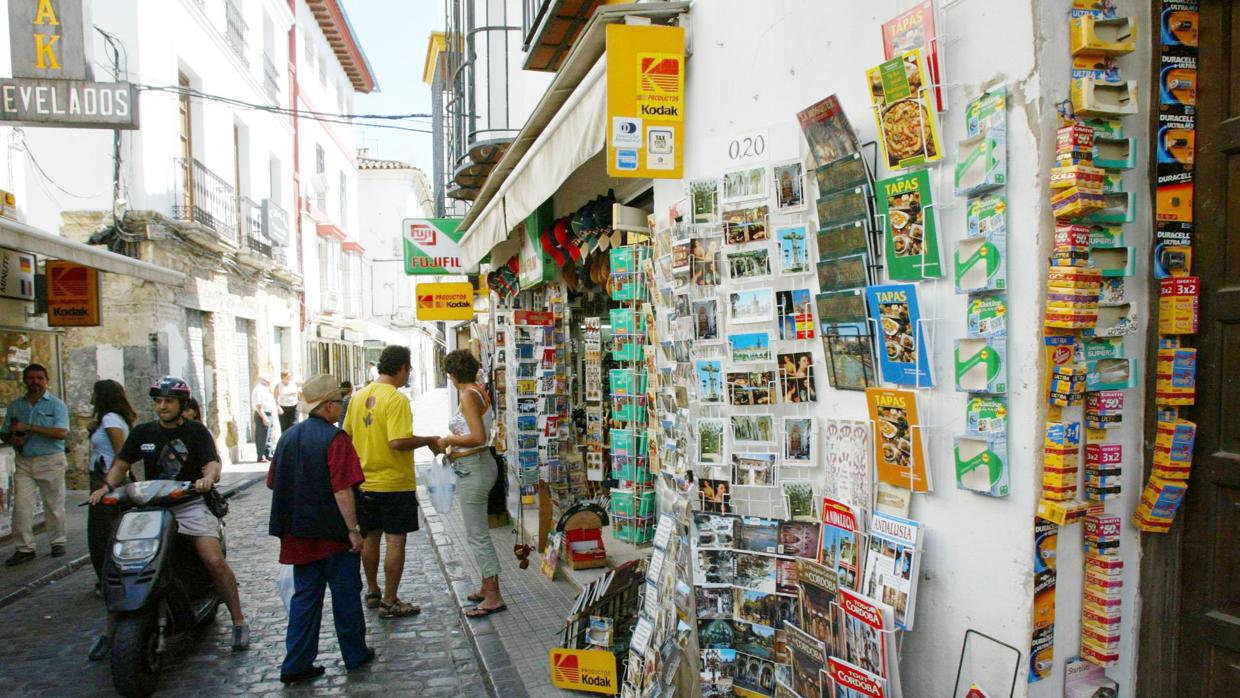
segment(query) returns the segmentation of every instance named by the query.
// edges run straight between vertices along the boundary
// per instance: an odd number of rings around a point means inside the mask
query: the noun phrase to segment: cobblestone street
[[[410,535],[401,597],[422,605],[422,615],[408,619],[381,622],[374,611],[367,611],[367,637],[379,655],[373,665],[346,676],[329,615],[325,608],[318,663],[327,667],[327,675],[289,690],[279,682],[279,665],[284,653],[285,614],[276,589],[278,542],[266,534],[270,495],[260,482],[234,497],[228,523],[229,560],[237,574],[253,634],[251,650],[234,654],[229,647],[227,611],[221,607],[217,622],[207,627],[197,639],[176,649],[161,678],[160,694],[284,695],[293,693],[321,695],[399,693],[426,696],[486,696],[483,677],[425,530]],[[88,663],[86,653],[104,621],[103,603],[92,594],[94,575],[88,566],[40,589],[0,611],[0,681],[4,694],[30,696],[113,695],[108,662]]]

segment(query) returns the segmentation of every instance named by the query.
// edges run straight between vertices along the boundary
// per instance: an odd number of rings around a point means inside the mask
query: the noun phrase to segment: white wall
[[[1008,146],[1010,365],[1009,422],[1012,495],[998,500],[955,489],[951,452],[953,436],[964,432],[965,395],[953,391],[948,363],[954,339],[964,336],[965,297],[954,294],[950,277],[919,284],[923,315],[934,319],[933,354],[939,386],[921,395],[934,491],[914,498],[911,515],[927,527],[915,630],[902,639],[901,665],[906,696],[950,696],[964,632],[971,627],[1022,649],[1017,695],[1052,696],[1062,692],[1062,660],[1077,653],[1080,581],[1079,526],[1062,530],[1055,675],[1031,688],[1025,683],[1032,610],[1032,523],[1040,490],[1041,422],[1046,414],[1040,385],[1042,288],[1053,223],[1047,206],[1047,172],[1054,155],[1054,102],[1067,97],[1067,0],[1038,3],[1036,18],[1027,3],[994,3],[963,0],[941,12],[945,81],[950,110],[941,117],[945,159],[932,173],[945,270],[951,271],[950,253],[964,228],[963,199],[952,196],[955,144],[964,136],[963,104],[994,80],[1006,83],[1010,96]],[[876,127],[864,71],[883,60],[880,24],[910,6],[908,1],[882,0],[860,3],[785,2],[774,4],[718,0],[695,3],[691,14],[691,57],[688,61],[685,178],[716,177],[730,167],[726,147],[733,136],[760,129],[767,133],[770,162],[796,158],[811,162],[794,114],[829,94],[836,93],[862,141],[875,139]],[[1125,532],[1125,639],[1120,666],[1110,672],[1130,695],[1135,674],[1137,537],[1130,527]],[[1123,431],[1130,456],[1122,506],[1108,508],[1127,517],[1140,487],[1138,391],[1129,391],[1130,410]],[[820,417],[866,419],[864,395],[830,389],[825,378],[818,380],[819,400],[813,412]],[[664,221],[668,207],[685,196],[682,181],[657,181],[655,211]],[[776,289],[817,285],[812,279],[775,278]],[[1140,177],[1132,176],[1127,188],[1144,192]],[[1140,135],[1141,117],[1131,117],[1127,126]],[[1129,243],[1142,248],[1142,233],[1130,232]],[[814,343],[817,366],[823,366],[820,343]],[[1041,75],[1037,50],[1049,57]],[[1138,356],[1142,339],[1129,341]],[[1148,73],[1131,69],[1139,81]]]
[[[388,323],[394,314],[401,316],[411,314],[414,303],[412,278],[404,273],[401,221],[408,218],[423,218],[431,216],[421,198],[421,191],[415,184],[416,171],[412,167],[404,169],[369,169],[359,171],[359,191],[360,217],[359,238],[366,250],[366,259],[371,272],[364,290],[364,299],[368,319]]]

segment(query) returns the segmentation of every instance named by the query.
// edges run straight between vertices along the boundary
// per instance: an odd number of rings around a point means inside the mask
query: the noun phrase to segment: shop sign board
[[[99,273],[96,269],[71,262],[51,260],[46,263],[47,287],[48,325],[55,327],[80,327],[101,325],[101,294]]]
[[[684,31],[681,27],[610,24],[607,29],[607,164],[609,177],[680,179],[683,173],[685,93],[684,84]]]
[[[415,290],[417,320],[422,321],[440,321],[471,320],[474,316],[474,287],[468,282],[454,282],[450,283],[418,283]]]
[[[536,288],[543,283],[554,278],[556,267],[542,246],[541,232],[553,223],[553,201],[549,199],[533,211],[519,226],[520,244],[518,252],[519,269],[518,274],[519,285],[523,290]]]
[[[613,695],[619,693],[619,685],[615,654],[607,650],[577,650],[561,648],[553,648],[549,651],[552,683],[557,688]]]
[[[133,85],[126,82],[93,82],[87,68],[82,0],[11,0],[8,4],[10,48],[13,78],[0,78],[0,121],[41,126],[114,129],[138,129],[138,94]]]
[[[31,301],[35,299],[35,257],[31,254],[5,248],[0,248],[0,297]]]
[[[462,266],[459,242],[463,235],[458,229],[461,219],[457,218],[433,218],[429,219],[403,219],[402,224],[402,232],[405,268],[406,275],[440,275],[473,273]]]

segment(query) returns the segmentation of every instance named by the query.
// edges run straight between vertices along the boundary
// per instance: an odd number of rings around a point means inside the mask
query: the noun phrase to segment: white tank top
[[[494,422],[494,416],[489,404],[482,392],[476,388],[469,388],[481,399],[484,406],[482,417],[483,429],[487,436],[485,445],[464,450],[454,451],[458,456],[483,450],[490,446]],[[458,409],[449,422],[448,427],[451,434],[458,436],[467,436],[471,431],[467,421],[458,404]]]

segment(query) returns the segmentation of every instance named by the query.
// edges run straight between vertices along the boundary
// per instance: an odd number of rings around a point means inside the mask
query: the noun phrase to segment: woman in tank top
[[[439,445],[447,455],[457,476],[456,488],[469,542],[481,573],[482,585],[479,591],[467,597],[477,605],[465,612],[468,617],[479,618],[507,609],[500,592],[499,581],[500,564],[489,531],[487,508],[490,492],[498,476],[498,467],[490,448],[494,417],[486,393],[477,382],[480,364],[469,350],[461,349],[448,353],[443,362],[444,369],[458,393],[459,409],[449,421],[450,434],[439,438]]]

